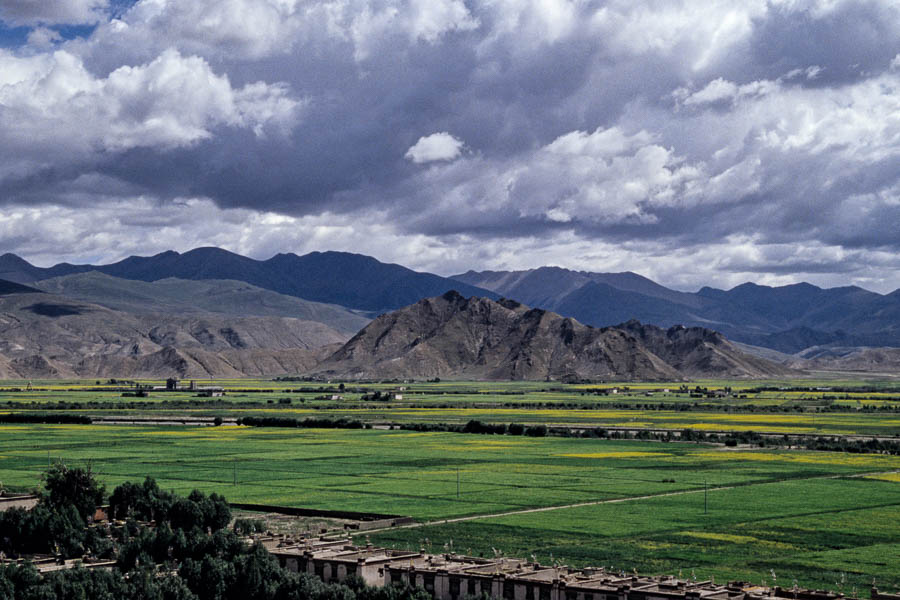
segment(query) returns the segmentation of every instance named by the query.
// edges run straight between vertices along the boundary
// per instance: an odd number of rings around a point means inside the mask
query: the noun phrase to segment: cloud
[[[599,128],[592,132],[573,131],[560,136],[543,147],[504,159],[494,159],[478,156],[433,168],[418,175],[409,187],[410,205],[420,207],[409,225],[433,233],[463,233],[473,228],[473,223],[495,232],[506,231],[505,235],[526,234],[542,223],[555,227],[561,224],[588,229],[655,223],[660,219],[653,212],[659,207],[668,207],[688,201],[688,192],[701,197],[706,174],[702,165],[689,164],[671,150],[658,144],[654,136],[644,130],[629,134],[616,127],[607,129]]]
[[[42,24],[46,25],[65,24],[94,24],[105,18],[109,5],[109,0],[5,0],[0,6],[0,20],[14,26],[33,25]]]
[[[410,235],[395,228],[376,213],[361,215],[325,214],[307,217],[293,217],[245,209],[222,209],[207,198],[179,198],[172,202],[137,196],[121,196],[100,201],[88,212],[77,206],[45,206],[11,205],[4,210],[4,219],[0,220],[0,253],[11,252],[27,257],[36,264],[48,266],[63,261],[110,263],[132,255],[148,255],[171,249],[183,252],[203,245],[213,245],[259,259],[266,259],[279,252],[305,253],[318,250],[334,250],[367,253],[388,262],[402,262],[416,268],[432,270],[454,248],[437,240],[420,235]]]
[[[781,83],[781,80],[771,81],[754,81],[739,86],[720,77],[710,82],[701,90],[691,93],[683,88],[676,90],[674,94],[676,98],[683,98],[683,104],[686,106],[722,103],[733,103],[748,98],[757,97],[776,92]]]
[[[420,137],[416,144],[409,148],[403,157],[417,164],[436,161],[447,161],[452,160],[460,156],[465,143],[446,132],[440,132],[426,136]]]
[[[57,39],[50,18],[28,20],[30,44],[0,52],[0,202],[6,207],[27,207],[96,241],[90,246],[48,230],[58,252],[100,254],[110,241],[156,249],[213,243],[257,253],[339,246],[426,269],[528,267],[546,263],[595,270],[633,269],[681,286],[740,283],[740,277],[773,283],[806,276],[819,283],[852,280],[881,288],[896,280],[885,257],[900,250],[896,234],[900,104],[900,7],[889,0],[723,0],[662,3],[652,0],[311,0],[140,0],[76,40]],[[109,232],[94,238],[90,223],[111,218],[118,211],[131,217],[120,225],[134,243]],[[188,232],[180,219],[205,223]],[[42,243],[41,257],[52,255],[51,242]]]
[[[184,52],[211,58],[229,58],[244,61],[291,54],[298,50],[336,48],[348,53],[357,61],[365,61],[375,50],[398,42],[436,44],[448,33],[474,31],[479,25],[478,19],[473,17],[462,0],[326,0],[318,2],[299,2],[295,0],[138,0],[128,11],[98,29],[90,43],[97,55],[111,47],[121,48],[134,59],[174,47]]]
[[[62,35],[57,31],[44,27],[36,27],[27,35],[27,42],[29,46],[38,49],[49,49],[56,43],[62,41]]]
[[[848,249],[819,243],[805,244],[799,248],[794,244],[766,244],[750,236],[732,236],[717,243],[686,246],[662,252],[649,240],[634,240],[616,243],[587,239],[565,230],[512,238],[484,239],[465,234],[440,237],[406,233],[383,214],[372,212],[350,215],[325,213],[316,216],[294,217],[245,209],[222,209],[206,198],[180,198],[173,202],[143,197],[124,196],[99,202],[89,212],[80,207],[8,205],[0,224],[0,252],[15,252],[44,267],[61,261],[107,263],[133,255],[149,255],[171,249],[182,252],[204,245],[214,245],[262,260],[277,253],[333,250],[366,253],[386,262],[400,263],[415,269],[452,276],[482,263],[498,269],[525,269],[540,265],[559,265],[574,269],[617,272],[632,270],[679,289],[694,290],[711,283],[726,289],[748,280],[768,285],[782,285],[796,281],[797,276],[823,286],[854,284],[885,292],[900,287],[900,259],[895,253]],[[710,278],[710,267],[717,269],[715,279]]]
[[[59,51],[22,58],[0,50],[0,135],[5,147],[0,154],[8,174],[29,175],[40,165],[82,163],[139,147],[165,149],[188,146],[213,137],[219,128],[248,128],[260,137],[268,132],[287,133],[294,126],[302,101],[294,98],[286,85],[255,82],[236,89],[225,75],[217,75],[206,61],[197,57],[186,57],[171,49],[145,65],[119,67],[103,79],[90,73],[80,59],[64,50]]]

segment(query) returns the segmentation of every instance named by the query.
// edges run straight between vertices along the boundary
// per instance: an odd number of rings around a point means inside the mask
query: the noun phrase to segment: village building
[[[370,585],[411,585],[423,588],[437,600],[453,600],[484,595],[503,600],[770,600],[774,598],[789,600],[855,600],[837,592],[796,588],[769,587],[742,582],[717,584],[713,581],[699,581],[668,576],[645,576],[611,572],[601,568],[574,569],[563,566],[547,566],[521,559],[504,557],[490,558],[464,556],[450,553],[438,555],[419,552],[353,545],[348,539],[328,541],[317,539],[296,543],[284,540],[266,545],[282,566],[293,571],[315,574],[327,582],[340,582],[350,575],[357,575]],[[871,600],[900,600],[900,594],[881,593],[873,586]]]

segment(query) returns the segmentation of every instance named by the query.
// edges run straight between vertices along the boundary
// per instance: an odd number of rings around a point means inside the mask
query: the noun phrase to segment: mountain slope
[[[0,376],[8,378],[96,377],[135,375],[165,377],[173,374],[209,377],[231,377],[267,374],[297,373],[309,369],[318,359],[322,347],[335,346],[346,341],[348,336],[320,323],[285,317],[267,317],[134,315],[48,293],[39,292],[0,295]],[[262,373],[264,368],[274,368],[274,372]]]
[[[673,290],[660,285],[645,277],[631,272],[609,273],[599,273],[570,270],[558,267],[542,267],[531,270],[509,272],[495,271],[485,271],[480,273],[473,271],[450,277],[474,286],[491,290],[506,297],[515,298],[527,304],[557,310],[557,303],[574,292],[592,283],[608,286],[614,289],[638,294],[690,307],[698,307],[701,303],[695,295]]]
[[[371,320],[340,306],[312,302],[266,290],[244,282],[229,280],[202,280],[198,281],[170,278],[149,282],[118,278],[95,271],[39,281],[34,285],[44,291],[134,314],[162,313],[188,315],[210,314],[215,315],[289,317],[322,323],[341,332],[353,335]]]
[[[729,342],[721,333],[706,328],[674,326],[666,330],[652,325],[643,325],[635,319],[617,327],[635,336],[646,348],[665,361],[683,375],[689,377],[733,376],[770,377],[777,377],[789,374],[789,370],[778,364],[757,356],[749,354]]]
[[[0,296],[7,295],[25,293],[39,293],[41,290],[10,281],[0,279]]]
[[[442,296],[424,299],[411,306],[379,317],[316,368],[319,375],[355,378],[389,377],[412,378],[532,379],[676,380],[687,374],[705,376],[753,377],[787,373],[787,369],[762,360],[745,356],[719,335],[705,330],[664,331],[657,328],[644,328],[633,323],[625,327],[596,329],[548,311],[532,309],[512,300],[493,301],[485,298],[465,298],[454,291]],[[683,372],[672,364],[677,361]]]
[[[818,370],[835,370],[857,372],[880,373],[895,376],[900,369],[900,348],[882,348],[832,347],[830,348],[812,348],[805,352],[803,358],[794,361],[796,365],[802,368]]]

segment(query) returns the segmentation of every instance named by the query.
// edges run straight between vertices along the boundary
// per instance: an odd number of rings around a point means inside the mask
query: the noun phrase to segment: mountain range
[[[375,318],[454,290],[460,298],[473,297],[507,306],[524,306],[599,329],[625,323],[620,329],[647,346],[650,333],[628,330],[630,320],[655,325],[665,331],[715,330],[734,342],[733,349],[800,366],[828,368],[830,364],[857,369],[869,364],[882,369],[896,361],[897,352],[870,350],[874,347],[900,347],[900,290],[883,296],[857,287],[823,289],[808,284],[768,287],[747,283],[725,291],[707,287],[693,293],[672,290],[634,273],[594,273],[547,267],[524,271],[472,271],[447,278],[380,262],[371,257],[341,252],[316,252],[302,256],[282,253],[262,262],[216,248],[201,248],[184,253],[166,252],[150,257],[133,257],[108,265],[74,265],[63,263],[47,268],[36,267],[12,253],[0,256],[0,377],[83,376],[154,374],[177,362],[179,376],[250,375],[294,373],[312,370]],[[509,376],[548,377],[564,376],[567,368],[535,359],[543,368],[510,367]],[[495,377],[505,366],[463,368],[448,358],[441,372]],[[650,352],[678,372],[695,373],[677,357],[657,347]],[[439,340],[432,338],[416,352],[433,351]],[[344,363],[339,369],[365,370],[361,364]],[[590,372],[579,366],[573,376]]]
[[[543,267],[526,271],[500,272],[495,271],[469,272],[454,276],[456,280],[565,315],[594,326],[604,326],[634,319],[666,327],[678,324],[711,328],[721,332],[733,340],[790,354],[821,346],[900,346],[900,290],[884,295],[853,286],[825,289],[805,283],[775,287],[745,283],[727,291],[706,287],[693,294],[671,290],[635,273],[597,273],[573,271],[556,267]]]
[[[317,302],[339,305],[350,309],[377,314],[411,304],[424,297],[439,295],[455,287],[462,294],[498,298],[494,292],[427,273],[420,273],[399,265],[382,263],[371,257],[343,252],[315,252],[300,256],[292,253],[276,255],[266,261],[259,261],[217,248],[198,248],[182,254],[170,250],[150,257],[133,256],[109,265],[74,265],[62,263],[49,268],[36,267],[16,255],[8,253],[0,256],[0,278],[25,285],[50,278],[94,271],[122,279],[152,282],[170,278],[185,280],[231,280],[245,282],[262,289]]]

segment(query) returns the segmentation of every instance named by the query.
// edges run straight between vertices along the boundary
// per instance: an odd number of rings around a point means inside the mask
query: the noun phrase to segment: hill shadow
[[[38,315],[48,317],[57,317],[79,315],[87,311],[68,305],[64,305],[48,303],[35,303],[22,309]]]

